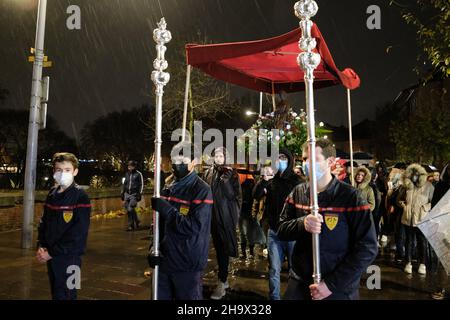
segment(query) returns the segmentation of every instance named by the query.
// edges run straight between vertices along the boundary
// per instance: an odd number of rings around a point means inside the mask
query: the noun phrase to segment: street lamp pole
[[[35,198],[36,168],[38,142],[38,134],[41,123],[40,119],[42,94],[42,72],[44,57],[44,47],[45,27],[47,0],[39,0],[38,8],[36,34],[35,43],[32,81],[31,98],[29,120],[27,150],[23,202],[23,216],[22,239],[22,248],[27,249],[31,248],[32,244],[33,234],[34,206]]]

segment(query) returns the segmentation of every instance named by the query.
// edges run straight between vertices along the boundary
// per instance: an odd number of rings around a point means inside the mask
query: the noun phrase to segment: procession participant
[[[149,256],[149,263],[152,268],[157,264],[160,266],[158,278],[158,298],[162,300],[202,300],[202,274],[207,263],[209,247],[209,239],[211,223],[211,213],[213,201],[210,187],[198,176],[194,169],[199,159],[195,158],[195,151],[193,145],[189,142],[181,142],[174,146],[171,153],[171,158],[174,181],[168,184],[165,189],[160,192],[160,198],[153,197],[151,201],[153,210],[159,211],[160,217],[160,233],[161,245],[160,249],[161,255],[159,259]]]
[[[242,202],[242,193],[238,175],[236,170],[226,165],[227,153],[225,148],[221,147],[214,150],[214,165],[205,171],[203,178],[211,187],[214,201],[212,217],[211,232],[219,269],[218,276],[219,283],[211,295],[211,299],[218,300],[224,297],[229,286],[228,280],[229,257],[238,257],[238,251],[237,237],[236,226],[237,228]]]
[[[48,275],[50,281],[52,300],[76,300],[77,296],[76,286],[69,287],[68,279],[76,268],[81,269],[81,256],[85,253],[90,221],[91,205],[88,195],[74,182],[74,178],[78,173],[79,162],[75,155],[68,153],[56,153],[53,157],[53,166],[55,185],[50,191],[44,203],[44,211],[38,227],[38,247],[36,255],[37,259],[40,263],[47,263]]]
[[[295,300],[312,299],[316,300],[327,299],[359,299],[359,287],[361,275],[375,258],[378,252],[374,226],[369,206],[360,196],[358,191],[346,183],[341,182],[331,174],[331,168],[335,160],[336,151],[331,141],[327,139],[318,139],[316,143],[316,177],[318,192],[319,217],[310,214],[310,189],[308,183],[303,183],[295,187],[288,197],[280,218],[278,229],[278,237],[285,241],[296,241],[292,258],[293,263],[284,299]],[[312,246],[312,234],[319,234],[320,244],[321,282],[317,284],[312,284],[313,265]],[[303,156],[306,161],[306,172],[309,172],[308,146],[306,143],[303,147]],[[324,221],[326,226],[321,227]]]
[[[431,208],[431,201],[433,196],[434,188],[432,184],[427,181],[427,173],[425,169],[418,164],[412,164],[407,167],[402,179],[404,185],[397,199],[398,205],[402,208],[403,212],[401,222],[405,228],[406,240],[405,246],[406,256],[406,265],[404,269],[405,273],[412,274],[412,259],[414,243],[417,243],[417,252],[419,264],[418,273],[424,275],[426,274],[426,267],[425,263],[426,257],[427,241],[423,234],[417,226],[417,223],[425,217]]]
[[[282,265],[286,257],[290,269],[292,267],[291,258],[295,241],[284,241],[279,238],[276,233],[279,217],[284,205],[285,200],[294,187],[302,182],[299,176],[293,172],[294,158],[288,149],[279,151],[279,156],[275,163],[277,171],[273,179],[267,182],[263,180],[258,183],[254,191],[254,198],[258,200],[265,197],[265,208],[269,222],[269,227],[267,235],[267,240],[269,260],[269,298],[272,300],[280,300],[280,275]]]

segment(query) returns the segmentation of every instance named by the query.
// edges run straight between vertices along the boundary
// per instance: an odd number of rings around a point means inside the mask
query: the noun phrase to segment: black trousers
[[[374,222],[376,234],[377,238],[380,234],[380,223],[382,215],[382,213],[380,209],[376,212],[373,212],[372,214]]]
[[[124,197],[125,201],[124,206],[127,210],[128,222],[129,227],[134,229],[138,227],[140,222],[137,216],[136,210],[135,209],[136,207],[138,202],[136,198],[136,195],[131,195],[127,193],[125,193]]]
[[[228,253],[226,252],[225,245],[222,240],[218,235],[216,230],[213,225],[212,228],[212,235],[213,243],[216,253],[217,260],[219,272],[218,270],[218,277],[220,281],[224,283],[226,282],[228,277],[229,259]]]
[[[419,228],[410,226],[404,225],[406,237],[406,241],[405,245],[407,262],[411,262],[412,260],[414,249],[414,243],[417,242],[417,259],[420,264],[425,264],[426,258],[427,245],[427,241],[423,234]]]
[[[312,300],[311,293],[310,294],[309,284],[302,281],[298,280],[291,276],[290,275],[288,282],[287,288],[284,295],[283,300]],[[323,300],[359,300],[359,290],[355,290],[354,292],[348,293],[333,292],[330,296]]]
[[[74,275],[73,266],[81,268],[81,256],[56,256],[47,262],[48,275],[50,283],[51,292],[53,300],[76,300],[77,296],[77,292],[75,288],[72,287],[73,282],[71,281]]]
[[[201,272],[188,272],[166,273],[160,270],[158,277],[158,299],[163,300],[202,300],[202,276]]]

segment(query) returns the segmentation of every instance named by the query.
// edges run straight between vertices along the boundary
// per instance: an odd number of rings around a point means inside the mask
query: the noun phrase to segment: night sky
[[[155,54],[152,32],[163,13],[173,37],[173,41],[186,42],[200,33],[215,43],[261,39],[280,35],[298,27],[298,21],[293,12],[294,0],[65,0],[48,0],[45,52],[54,63],[54,68],[44,70],[44,74],[51,77],[49,112],[69,135],[76,136],[86,122],[113,111],[132,108],[144,103],[153,104],[153,85],[149,76],[153,68],[152,64]],[[375,108],[393,100],[402,89],[414,84],[418,80],[413,70],[418,49],[415,40],[415,31],[402,20],[397,9],[388,6],[389,0],[318,0],[319,12],[313,20],[317,23],[339,68],[351,67],[361,76],[362,86],[353,93],[353,119],[355,123],[375,116]],[[0,0],[0,85],[11,92],[2,108],[29,109],[32,65],[26,61],[30,49],[34,44],[37,0]],[[340,86],[316,91],[317,121],[324,121],[334,125],[347,124],[345,90]],[[366,26],[366,8],[374,3],[382,8],[382,30],[368,30]],[[66,25],[66,8],[71,4],[80,5],[82,26],[81,30],[67,30]],[[304,105],[304,94],[297,94],[290,100],[297,110]],[[255,102],[258,95],[255,91]]]

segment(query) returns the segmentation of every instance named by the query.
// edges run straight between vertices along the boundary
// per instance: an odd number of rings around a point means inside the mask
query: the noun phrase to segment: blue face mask
[[[287,169],[288,165],[288,160],[279,160],[278,163],[278,167],[277,167],[280,172],[284,172]]]
[[[324,176],[325,172],[322,171],[320,167],[319,163],[316,163],[316,181],[318,181]],[[304,170],[306,177],[310,178],[309,177],[309,164],[310,163],[306,162],[304,164]]]

